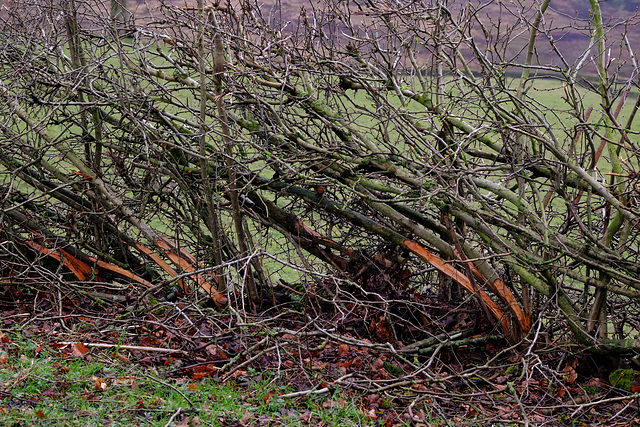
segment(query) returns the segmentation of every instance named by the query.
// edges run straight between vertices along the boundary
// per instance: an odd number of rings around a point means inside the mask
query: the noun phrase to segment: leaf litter
[[[593,366],[598,361],[586,353],[571,354],[548,343],[541,351],[527,353],[527,343],[515,346],[482,331],[483,324],[469,330],[470,311],[450,321],[451,331],[435,325],[423,338],[425,345],[404,345],[404,337],[379,315],[370,320],[356,308],[349,315],[315,314],[283,306],[276,315],[237,316],[185,302],[148,304],[131,314],[124,305],[103,307],[90,300],[67,300],[62,305],[46,303],[47,296],[39,296],[36,305],[46,309],[33,312],[34,304],[16,304],[3,311],[0,335],[0,368],[11,373],[0,378],[0,412],[4,414],[18,414],[30,410],[36,419],[46,419],[48,406],[59,400],[72,417],[83,417],[83,411],[71,402],[76,398],[96,407],[108,400],[121,404],[121,413],[144,419],[167,403],[166,396],[143,397],[132,404],[121,399],[122,392],[136,392],[152,377],[169,392],[182,393],[186,397],[207,393],[211,383],[232,388],[232,398],[245,409],[240,413],[217,413],[221,396],[214,393],[207,403],[191,409],[187,403],[175,419],[175,425],[194,425],[204,422],[221,425],[332,425],[322,411],[335,414],[352,414],[346,425],[446,425],[447,420],[459,422],[552,424],[563,419],[579,420],[582,425],[633,425],[637,420],[637,405],[632,396],[611,385]],[[33,365],[47,362],[52,372],[46,387],[36,394],[20,387],[37,377]],[[70,391],[80,380],[71,378],[73,363],[96,367],[94,374],[84,376],[81,393],[74,397]],[[113,374],[114,366],[135,366],[130,375]],[[76,307],[84,307],[80,317]],[[176,414],[164,412],[165,417]]]

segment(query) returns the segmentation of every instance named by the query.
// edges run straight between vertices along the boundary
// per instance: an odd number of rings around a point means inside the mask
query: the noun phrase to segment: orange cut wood
[[[497,304],[481,289],[473,289],[475,288],[466,275],[460,272],[440,258],[423,247],[419,244],[409,239],[405,239],[402,244],[412,252],[430,264],[442,273],[446,275],[466,289],[471,293],[479,295],[483,302],[497,321],[501,323],[504,332],[508,336],[511,330],[508,319]]]
[[[135,246],[137,249],[144,253],[155,262],[167,273],[172,277],[177,277],[178,273],[159,256],[150,249],[143,245],[136,242]],[[189,292],[189,289],[181,278],[177,283],[186,296]]]
[[[71,255],[66,256],[58,250],[52,250],[32,241],[24,241],[27,245],[38,252],[51,257],[63,263],[79,281],[87,281],[87,275],[85,275],[85,271],[92,271],[90,267],[76,258],[69,256]]]

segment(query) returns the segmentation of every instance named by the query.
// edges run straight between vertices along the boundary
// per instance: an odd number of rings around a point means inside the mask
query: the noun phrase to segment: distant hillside
[[[545,21],[548,28],[553,29],[546,34],[540,34],[536,54],[538,63],[544,65],[562,65],[558,56],[553,50],[550,38],[569,64],[574,64],[590,46],[589,2],[585,0],[552,0],[550,6],[545,15]],[[522,61],[528,36],[526,24],[532,20],[538,3],[530,0],[517,2],[523,11],[520,15],[514,6],[514,0],[505,1],[497,0],[492,2],[472,2],[471,6],[479,9],[478,20],[491,29],[499,21],[503,31],[505,25],[512,25],[515,29],[506,48],[508,60]],[[609,28],[608,39],[612,57],[621,58],[628,63],[629,57],[626,46],[621,50],[621,34],[626,31],[629,45],[640,50],[640,20],[637,13],[639,2],[630,0],[610,0],[601,3],[605,23]],[[274,27],[288,23],[286,30],[290,31],[295,28],[302,6],[306,9],[307,15],[311,16],[313,9],[307,0],[264,0],[259,3],[264,14],[270,16]],[[144,21],[149,13],[148,8],[155,9],[160,6],[160,0],[133,0],[131,8],[137,19]],[[196,7],[196,0],[166,0],[165,3],[181,8]],[[486,43],[484,35],[479,25],[472,32],[478,46]],[[454,15],[468,4],[465,2],[450,2],[449,7]],[[593,67],[588,60],[581,73],[596,73]],[[392,9],[398,4],[391,1],[381,1],[376,3]],[[323,3],[317,1],[313,3],[318,10],[323,8]],[[417,56],[426,55],[426,52],[417,52]],[[354,19],[366,19],[356,15]],[[625,19],[629,24],[625,29]],[[587,57],[593,56],[593,51]],[[492,60],[499,61],[500,57]]]

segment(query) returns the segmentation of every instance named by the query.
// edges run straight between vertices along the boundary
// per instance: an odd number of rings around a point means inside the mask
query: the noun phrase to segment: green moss
[[[380,408],[383,409],[391,409],[392,405],[392,398],[388,398],[390,397],[383,399],[380,404]]]
[[[245,129],[246,129],[250,131],[256,131],[260,130],[260,125],[257,121],[249,120],[242,118],[241,118],[237,120],[237,123]]]
[[[420,104],[431,110],[432,108],[433,110],[433,105],[430,98],[429,99],[429,95],[425,93],[426,94],[416,95],[412,98]]]
[[[389,374],[397,377],[402,375],[403,374],[403,370],[399,367],[389,362],[384,361],[386,362],[383,363],[383,367]]]
[[[611,384],[616,387],[624,390],[631,391],[632,386],[634,382],[640,378],[640,373],[631,369],[618,369],[609,374],[609,380]]]
[[[600,388],[592,386],[585,386],[584,389],[589,395],[595,395],[599,393],[600,392]]]
[[[515,366],[509,366],[505,371],[505,375],[509,375],[516,374],[518,370],[519,369]]]
[[[314,99],[309,101],[308,105],[316,112],[327,117],[335,119],[340,119],[341,115],[333,110],[325,104],[319,101]]]

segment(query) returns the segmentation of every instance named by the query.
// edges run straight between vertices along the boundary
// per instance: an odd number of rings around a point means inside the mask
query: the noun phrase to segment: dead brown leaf
[[[306,410],[299,416],[302,421],[308,424],[309,423],[310,423],[312,417],[312,413],[310,411]]]
[[[378,370],[383,367],[384,363],[384,362],[381,357],[378,357],[374,362],[372,366],[372,367],[374,370]]]
[[[349,346],[346,344],[343,343],[338,346],[338,351],[337,353],[339,357],[345,357],[349,355]]]
[[[333,409],[337,407],[338,407],[338,403],[332,400],[325,400],[324,402],[323,400],[322,407],[325,409]]]
[[[372,409],[377,409],[380,405],[380,399],[381,399],[380,395],[376,394],[372,394],[367,396],[366,401],[367,408]]]
[[[224,351],[218,346],[214,344],[209,344],[205,349],[207,353],[212,359],[213,360],[228,360],[228,357]]]
[[[117,386],[115,385],[126,386],[130,386],[133,390],[137,390],[138,385],[134,376],[123,376],[117,378],[113,381],[112,385]]]
[[[265,394],[264,398],[264,402],[267,406],[275,394],[275,391],[273,390],[271,390]]]
[[[247,411],[247,413],[246,411],[240,420],[239,420],[238,424],[241,426],[249,426],[252,419],[253,415],[251,412]]]
[[[130,361],[128,357],[116,351],[112,355],[112,357],[119,360],[124,363],[129,363],[129,361]]]
[[[41,395],[47,397],[47,398],[56,399],[60,397],[60,393],[59,393],[55,391],[50,388],[47,388],[41,392]]]
[[[88,352],[89,354],[89,349],[82,343],[72,343],[70,346],[72,356],[75,357],[83,358]]]
[[[107,383],[105,379],[94,376],[96,375],[92,376],[92,381],[94,381],[94,388],[93,386],[94,391],[103,392],[107,390]]]
[[[328,365],[328,363],[327,362],[323,362],[318,360],[314,360],[311,364],[311,369],[314,370],[320,370],[325,369]]]
[[[574,384],[577,379],[578,376],[576,371],[575,370],[571,365],[567,365],[561,372],[563,375],[566,383],[569,384]]]
[[[191,371],[191,378],[195,380],[203,378],[211,375],[219,370],[219,368],[212,364],[204,365],[193,367]]]

